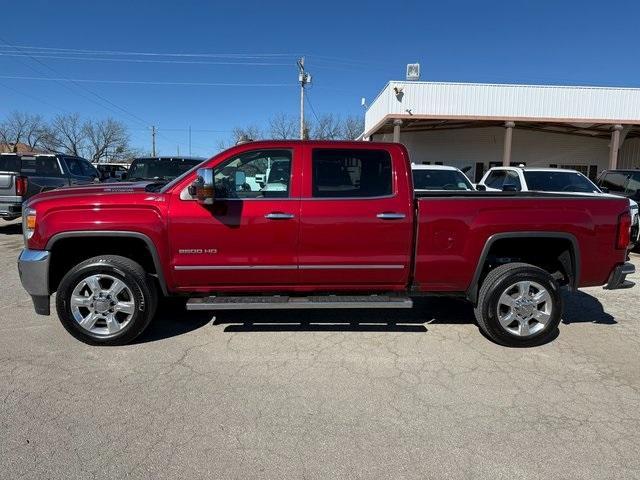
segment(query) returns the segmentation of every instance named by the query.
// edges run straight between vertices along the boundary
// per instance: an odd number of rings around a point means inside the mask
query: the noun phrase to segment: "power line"
[[[182,57],[222,58],[260,58],[283,57],[290,57],[294,58],[300,55],[296,53],[174,53],[152,52],[124,51],[100,50],[78,49],[28,46],[22,45],[11,45],[5,42],[10,47],[20,50],[28,50],[66,52],[73,53],[78,55],[93,54],[118,55],[151,56]]]
[[[0,51],[0,56],[15,57],[28,57],[33,58],[56,59],[80,61],[97,61],[118,62],[141,63],[179,64],[206,65],[248,66],[290,66],[290,63],[256,62],[235,62],[191,61],[169,60],[156,60],[128,58],[108,58],[86,57],[79,57],[55,55],[49,55],[21,53],[13,53],[15,52],[6,53]]]
[[[181,86],[203,86],[226,87],[295,87],[295,84],[273,83],[275,84],[261,83],[237,83],[215,82],[176,82],[154,81],[140,81],[118,80],[94,79],[82,79],[62,77],[58,78],[46,77],[20,76],[4,75],[0,75],[0,78],[7,79],[46,81],[81,83],[123,84],[144,85],[158,85]]]
[[[78,87],[88,92],[97,98],[109,104],[133,118],[137,121],[145,125],[149,125],[149,122],[130,112],[126,109],[118,105],[72,80],[62,76],[63,80],[55,80],[59,83],[66,81],[70,81]],[[29,58],[53,72],[60,75],[58,71],[36,58],[29,56]],[[7,42],[4,38],[0,37],[0,41],[13,48],[19,48]],[[90,100],[104,108],[106,107],[94,100]],[[88,98],[82,94],[83,98]]]

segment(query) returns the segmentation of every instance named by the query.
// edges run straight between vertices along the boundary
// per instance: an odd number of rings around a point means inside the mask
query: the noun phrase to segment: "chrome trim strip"
[[[351,269],[355,270],[370,269],[404,269],[405,265],[397,265],[393,264],[387,265],[369,265],[363,264],[361,265],[275,265],[187,265],[178,265],[174,266],[174,270],[178,271],[199,270],[299,270],[346,270]]]
[[[305,270],[313,270],[336,269],[403,269],[406,267],[403,265],[391,264],[357,264],[353,265],[346,264],[342,265],[300,265],[298,269]]]
[[[186,265],[176,265],[173,269],[177,271],[194,270],[297,270],[297,265],[249,265],[245,266],[241,265],[192,265],[194,266]]]

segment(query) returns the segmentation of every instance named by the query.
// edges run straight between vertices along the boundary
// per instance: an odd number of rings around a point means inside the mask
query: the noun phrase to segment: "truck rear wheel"
[[[86,343],[94,345],[122,345],[130,342],[143,332],[153,318],[158,301],[155,283],[149,279],[143,268],[137,263],[128,258],[112,255],[105,255],[91,258],[75,266],[64,276],[57,291],[56,302],[57,313],[64,328],[76,338]]]
[[[479,326],[486,336],[497,343],[513,347],[529,347],[545,343],[555,336],[562,314],[562,301],[558,284],[548,272],[538,267],[524,263],[510,263],[496,268],[489,273],[482,284],[474,313]]]

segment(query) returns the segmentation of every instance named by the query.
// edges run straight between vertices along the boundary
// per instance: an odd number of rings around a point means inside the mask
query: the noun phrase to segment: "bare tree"
[[[46,138],[47,146],[50,150],[63,151],[68,154],[80,156],[87,145],[87,134],[83,124],[78,113],[73,114],[62,114],[55,117],[50,127],[50,133]]]
[[[313,125],[311,134],[313,139],[326,140],[336,140],[342,138],[342,127],[339,118],[338,118],[331,114],[324,114],[317,119],[317,123]]]
[[[42,142],[46,131],[45,124],[40,115],[33,115],[20,112],[14,111],[0,125],[0,143],[7,145],[13,152],[17,152],[20,143],[26,144],[32,149],[42,146]]]
[[[84,122],[82,129],[86,139],[86,145],[84,149],[88,158],[95,162],[111,157],[119,157],[126,156],[129,149],[129,137],[126,126],[122,123],[113,119],[109,118],[105,120]]]
[[[269,119],[270,133],[271,138],[284,140],[297,138],[298,132],[298,120],[292,116],[282,113],[281,113]]]
[[[342,130],[341,137],[346,140],[354,140],[363,133],[364,129],[364,121],[362,117],[358,116],[350,115],[345,118],[341,123]]]

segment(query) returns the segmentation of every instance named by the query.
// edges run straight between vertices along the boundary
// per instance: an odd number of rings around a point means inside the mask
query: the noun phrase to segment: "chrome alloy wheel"
[[[108,336],[116,334],[124,328],[134,316],[136,306],[133,294],[130,289],[122,280],[107,274],[95,274],[81,280],[73,290],[70,300],[71,313],[76,322],[85,330],[95,335]]]
[[[552,314],[553,305],[551,295],[541,284],[531,281],[520,281],[505,289],[498,300],[497,312],[500,325],[508,332],[520,337],[527,337],[540,332],[546,328]]]

